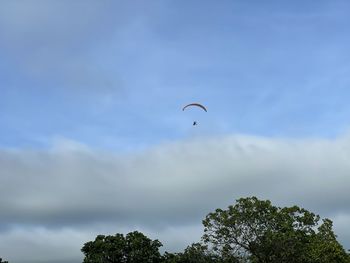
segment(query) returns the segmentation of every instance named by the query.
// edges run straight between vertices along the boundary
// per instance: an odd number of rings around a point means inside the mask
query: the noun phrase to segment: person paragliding
[[[207,111],[206,107],[199,103],[191,103],[186,105],[185,105],[182,110],[183,110],[183,111],[189,107],[198,107],[202,109],[206,112],[207,112]],[[193,124],[193,126],[197,126],[198,125],[197,121],[194,121]]]

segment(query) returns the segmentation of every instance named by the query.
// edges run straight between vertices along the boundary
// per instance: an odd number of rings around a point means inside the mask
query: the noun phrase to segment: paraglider
[[[202,104],[196,103],[191,103],[189,104],[185,106],[184,106],[182,110],[184,111],[187,107],[194,106],[202,108],[203,110],[207,112],[206,106],[205,108]]]
[[[184,111],[186,108],[191,107],[198,107],[200,108],[206,112],[207,112],[207,111],[206,107],[199,103],[191,103],[186,105],[185,105],[182,110]],[[193,126],[197,126],[198,125],[197,121],[194,121],[193,124]]]

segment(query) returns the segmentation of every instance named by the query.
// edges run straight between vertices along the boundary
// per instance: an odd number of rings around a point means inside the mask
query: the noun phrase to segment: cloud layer
[[[345,246],[350,246],[350,234],[346,224],[347,220],[350,216],[348,186],[350,182],[350,137],[344,136],[333,140],[317,139],[304,139],[304,140],[233,135],[218,137],[205,137],[162,144],[132,155],[120,155],[108,152],[96,151],[73,141],[63,140],[58,142],[49,150],[36,151],[24,150],[1,150],[0,157],[1,174],[0,179],[0,207],[1,213],[0,250],[7,254],[7,258],[17,262],[32,256],[33,260],[59,259],[62,251],[67,257],[79,259],[81,245],[100,233],[111,234],[139,229],[154,238],[160,239],[167,250],[177,250],[183,248],[192,241],[197,241],[201,235],[201,221],[206,214],[219,207],[224,208],[238,198],[252,195],[271,200],[277,205],[283,206],[295,204],[334,220],[336,232]],[[18,254],[21,247],[25,252]]]

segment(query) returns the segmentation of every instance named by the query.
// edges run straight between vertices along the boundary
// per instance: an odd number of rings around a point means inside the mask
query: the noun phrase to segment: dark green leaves
[[[91,241],[84,244],[82,251],[85,254],[84,263],[137,263],[141,262],[148,263],[159,263],[161,259],[159,248],[163,245],[157,240],[152,240],[139,232],[135,231],[127,234],[125,237],[121,234],[117,234],[113,236],[108,236],[100,235],[96,237],[95,241]]]
[[[222,257],[228,255],[236,256],[242,260],[248,260],[248,262],[263,263],[315,263],[313,262],[327,263],[336,262],[341,263],[350,262],[349,257],[341,246],[336,240],[335,236],[332,230],[332,224],[329,219],[325,219],[320,227],[319,224],[319,216],[296,206],[281,208],[272,205],[270,201],[259,200],[255,197],[237,199],[235,206],[229,206],[227,210],[218,209],[213,213],[208,214],[203,222],[205,235],[203,237],[204,242],[209,245]]]

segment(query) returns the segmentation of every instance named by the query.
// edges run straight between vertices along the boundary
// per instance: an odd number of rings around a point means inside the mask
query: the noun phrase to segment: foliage
[[[207,247],[199,243],[193,243],[192,245],[187,247],[184,251],[183,253],[171,254],[170,254],[166,252],[164,256],[163,261],[165,263],[204,263],[215,262],[215,258],[208,252]]]
[[[163,245],[157,240],[152,240],[139,232],[135,231],[127,234],[125,237],[121,234],[117,234],[113,236],[107,236],[101,235],[97,236],[95,240],[85,243],[82,249],[81,249],[85,256],[83,263],[137,263],[141,262],[148,263],[159,263],[161,260],[161,256],[158,249]]]
[[[318,232],[315,237],[313,242],[313,246],[311,248],[309,254],[310,262],[327,263],[341,263],[350,262],[350,257],[345,251],[343,247],[337,242],[336,237],[332,230],[332,221],[328,219],[324,219],[322,225],[318,228]]]
[[[179,263],[180,261],[181,253],[173,253],[165,252],[163,256],[162,257],[162,261],[160,262],[165,263]]]
[[[199,263],[214,262],[215,258],[214,259],[213,255],[208,252],[207,247],[199,243],[195,243],[190,246],[188,246],[182,254],[180,263]]]
[[[0,258],[0,263],[8,263],[8,261],[2,261],[2,258]]]
[[[219,258],[213,251],[209,250],[207,246],[200,243],[193,243],[193,244],[187,247],[184,251],[185,252],[173,254],[166,252],[163,257],[163,263],[238,263],[237,259],[233,257],[224,259],[225,258]]]
[[[350,262],[349,257],[341,246],[336,240],[335,236],[332,230],[332,225],[329,219],[324,220],[322,225],[317,228],[319,220],[319,216],[297,206],[281,208],[273,206],[270,201],[259,200],[255,197],[237,199],[235,206],[229,206],[227,210],[218,209],[214,212],[207,215],[203,222],[205,235],[203,237],[204,242],[211,245],[221,258],[232,256],[237,256],[242,262],[246,259],[254,263],[298,263],[325,262],[329,263],[334,262]]]
[[[332,228],[332,221],[324,218],[320,223],[320,217],[311,212],[297,206],[287,207],[274,207],[269,200],[260,200],[255,197],[237,199],[236,204],[229,206],[226,210],[216,209],[214,213],[209,213],[203,221],[204,229],[204,234],[202,238],[203,243],[194,243],[180,253],[170,253],[166,252],[161,256],[158,249],[163,245],[157,240],[152,240],[137,231],[129,233],[124,237],[121,233],[111,236],[98,235],[95,240],[84,244],[82,251],[85,255],[84,263],[224,263],[350,263],[350,257],[337,240]]]

